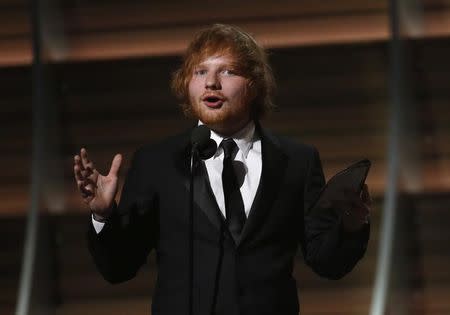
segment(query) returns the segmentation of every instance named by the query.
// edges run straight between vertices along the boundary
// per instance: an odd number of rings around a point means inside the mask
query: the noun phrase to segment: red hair
[[[182,110],[187,116],[191,116],[191,108],[188,87],[195,67],[203,60],[210,56],[219,55],[231,55],[236,61],[240,73],[249,79],[249,87],[254,91],[256,96],[252,104],[252,118],[257,119],[261,117],[266,111],[272,109],[274,106],[272,99],[275,87],[275,83],[272,71],[265,50],[256,42],[252,36],[235,26],[219,24],[215,24],[210,27],[203,30],[197,33],[189,45],[183,57],[183,62],[180,68],[174,72],[171,85],[172,90],[181,103]]]

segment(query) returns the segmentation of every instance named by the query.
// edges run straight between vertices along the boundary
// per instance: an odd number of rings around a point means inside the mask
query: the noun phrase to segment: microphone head
[[[206,146],[199,151],[200,157],[204,160],[208,159],[214,155],[216,153],[217,149],[217,144],[213,139],[209,139],[209,140]]]
[[[213,156],[217,149],[217,145],[215,141],[210,138],[211,131],[207,126],[203,125],[199,125],[192,131],[191,138],[191,142],[193,149],[197,149],[199,154],[200,158],[207,159]]]
[[[193,146],[202,147],[206,146],[210,138],[211,131],[210,130],[207,126],[203,125],[198,125],[200,126],[195,127],[191,134],[191,143]]]

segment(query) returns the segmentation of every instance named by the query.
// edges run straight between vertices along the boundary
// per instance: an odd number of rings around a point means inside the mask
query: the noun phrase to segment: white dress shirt
[[[238,177],[243,176],[243,183],[240,188],[246,216],[248,217],[260,180],[262,168],[261,145],[261,141],[255,131],[255,126],[253,121],[231,137],[237,144],[238,150],[234,158],[233,164]],[[218,149],[213,157],[205,161],[207,171],[212,190],[220,210],[225,217],[225,205],[222,178],[223,163],[224,153],[220,143],[225,138],[211,130],[211,138],[218,144]],[[239,163],[244,167],[238,167]],[[238,182],[242,181],[242,177],[240,181],[238,178]]]
[[[232,136],[237,145],[238,150],[234,158],[233,164],[238,178],[238,182],[243,182],[240,189],[247,218],[254,200],[261,176],[262,168],[261,141],[258,134],[255,131],[255,125],[252,120],[248,125]],[[211,138],[217,143],[218,149],[212,157],[206,160],[205,163],[211,188],[221,212],[226,216],[222,178],[223,162],[224,154],[223,150],[220,146],[221,141],[226,138],[211,130]],[[104,222],[99,222],[92,218],[93,226],[98,234],[104,226]]]

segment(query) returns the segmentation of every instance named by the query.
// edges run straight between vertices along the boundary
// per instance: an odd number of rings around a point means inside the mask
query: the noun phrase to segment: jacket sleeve
[[[366,250],[369,237],[369,224],[364,225],[362,229],[356,232],[349,233],[343,229],[342,220],[342,213],[339,209],[327,208],[310,208],[318,196],[325,183],[324,176],[319,155],[316,149],[314,148],[311,155],[306,179],[304,195],[305,196],[304,229],[302,248],[306,263],[318,274],[329,279],[339,279],[352,270],[356,264],[363,256]]]
[[[134,277],[140,267],[144,264],[149,253],[155,245],[158,232],[158,226],[156,194],[145,188],[145,181],[140,160],[140,156],[137,151],[134,156],[124,184],[119,205],[115,206],[111,216],[98,234],[96,232],[90,219],[87,236],[89,250],[98,270],[109,283],[116,283],[125,281]]]

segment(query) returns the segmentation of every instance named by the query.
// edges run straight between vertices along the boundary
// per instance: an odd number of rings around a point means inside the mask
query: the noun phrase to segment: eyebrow
[[[238,70],[244,68],[241,66],[236,62],[227,62],[225,63],[220,63],[218,66],[218,68],[224,68],[228,67],[233,69],[234,70]],[[193,69],[195,69],[201,67],[206,67],[209,65],[204,63],[206,62],[202,62],[194,66]]]

